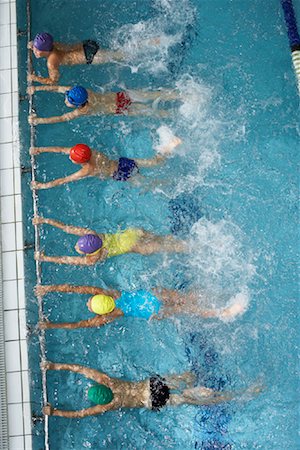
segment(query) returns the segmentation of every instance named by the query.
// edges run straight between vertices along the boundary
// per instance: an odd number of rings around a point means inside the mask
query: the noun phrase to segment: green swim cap
[[[110,296],[100,294],[93,296],[91,300],[91,309],[94,313],[99,315],[108,314],[114,310],[115,308],[115,303],[114,299]]]
[[[104,405],[108,404],[113,400],[114,396],[112,390],[108,387],[102,384],[97,384],[97,385],[90,387],[88,391],[88,399],[92,402],[99,405]]]

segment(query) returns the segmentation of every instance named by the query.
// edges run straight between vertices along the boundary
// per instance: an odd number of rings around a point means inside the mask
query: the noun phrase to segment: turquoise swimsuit
[[[149,319],[153,314],[158,314],[162,304],[160,300],[155,296],[151,293],[145,290],[137,290],[130,292],[123,292],[120,298],[115,301],[117,308],[121,309],[125,316],[129,316],[139,318]]]

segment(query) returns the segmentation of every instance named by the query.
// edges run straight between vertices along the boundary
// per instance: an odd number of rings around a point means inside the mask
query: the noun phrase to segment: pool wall
[[[1,236],[2,246],[1,250],[2,268],[1,277],[2,295],[0,301],[1,314],[4,322],[0,324],[0,337],[1,341],[0,356],[1,427],[0,448],[14,450],[28,450],[32,448],[31,431],[31,418],[29,384],[29,372],[27,354],[24,279],[23,256],[22,208],[21,185],[21,171],[19,157],[18,117],[19,109],[17,47],[16,1],[0,1],[0,167],[1,189]],[[6,353],[3,360],[3,349]]]

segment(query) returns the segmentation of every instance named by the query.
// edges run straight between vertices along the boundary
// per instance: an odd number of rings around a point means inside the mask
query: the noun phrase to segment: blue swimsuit
[[[125,157],[121,157],[118,162],[118,169],[113,175],[113,179],[119,181],[126,181],[138,172],[138,167],[136,163],[133,159],[130,159]]]
[[[115,301],[117,308],[121,309],[125,316],[129,316],[139,318],[149,319],[153,314],[158,314],[162,304],[160,300],[155,296],[151,293],[145,290],[137,290],[130,292],[123,292],[120,298]]]

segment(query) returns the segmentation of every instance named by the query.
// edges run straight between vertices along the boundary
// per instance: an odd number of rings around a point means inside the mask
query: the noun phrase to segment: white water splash
[[[157,13],[153,18],[133,24],[128,24],[124,25],[115,31],[111,39],[110,47],[119,50],[121,49],[126,55],[126,65],[129,65],[133,73],[143,70],[153,73],[165,72],[168,71],[169,55],[169,48],[182,42],[187,27],[193,24],[195,17],[194,9],[191,5],[189,0],[181,0],[180,3],[174,0],[157,0],[152,4]]]
[[[189,263],[194,275],[194,280],[195,284],[202,286],[211,299],[217,308],[229,308],[226,310],[220,311],[220,315],[226,320],[226,311],[230,321],[230,316],[234,316],[243,312],[247,307],[249,301],[248,286],[249,283],[255,273],[255,268],[252,262],[252,257],[243,245],[244,237],[240,229],[231,222],[224,220],[214,223],[211,222],[205,218],[203,218],[193,225],[191,232],[190,248],[191,254]]]

